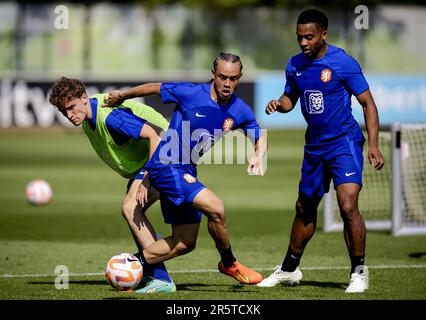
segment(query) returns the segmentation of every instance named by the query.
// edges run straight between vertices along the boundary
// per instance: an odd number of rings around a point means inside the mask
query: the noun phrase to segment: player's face
[[[81,125],[86,118],[88,113],[88,108],[90,108],[88,96],[84,94],[81,98],[74,98],[66,102],[63,110],[61,110],[62,114],[72,123],[76,126]]]
[[[321,56],[321,55],[325,49],[325,41],[327,37],[327,31],[323,30],[314,23],[309,23],[305,24],[297,24],[297,39],[300,47],[305,56],[313,58],[317,58]]]
[[[222,60],[217,64],[216,71],[212,70],[213,76],[213,81],[215,94],[217,97],[217,102],[220,104],[226,104],[229,100],[232,95],[235,91],[239,83],[239,79],[240,79],[242,75],[241,70],[241,65],[238,63],[234,63]]]

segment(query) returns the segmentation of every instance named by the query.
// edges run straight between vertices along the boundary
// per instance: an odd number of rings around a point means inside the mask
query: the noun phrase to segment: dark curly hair
[[[86,89],[82,81],[78,79],[73,79],[62,77],[54,83],[51,89],[49,100],[50,103],[55,106],[61,111],[63,111],[66,102],[75,98],[79,98],[86,93]]]
[[[300,14],[298,18],[297,24],[301,24],[314,23],[318,25],[322,30],[327,30],[328,28],[328,19],[325,13],[319,10],[315,9],[307,9]]]

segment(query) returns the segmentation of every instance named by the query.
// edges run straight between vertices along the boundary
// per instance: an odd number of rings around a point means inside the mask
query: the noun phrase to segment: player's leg
[[[344,236],[350,257],[358,257],[362,260],[365,255],[366,231],[364,220],[358,209],[358,198],[360,190],[360,185],[353,183],[345,183],[336,187],[337,199],[341,216],[344,224]],[[353,263],[351,271],[353,272],[358,265]]]
[[[281,266],[276,266],[274,272],[257,285],[263,287],[272,287],[281,284],[298,284],[302,278],[302,273],[299,268],[300,261],[304,250],[307,244],[315,232],[317,219],[317,209],[320,201],[324,193],[328,191],[328,186],[330,182],[330,177],[323,170],[322,157],[305,150],[304,160],[302,166],[302,176],[299,185],[299,195],[295,205],[296,213],[293,222],[291,232],[290,241],[288,245],[286,254]]]
[[[221,260],[218,267],[219,271],[232,277],[241,283],[246,284],[254,284],[259,282],[262,280],[262,276],[257,272],[245,266],[237,261],[233,254],[230,243],[226,219],[225,208],[222,200],[217,195],[207,188],[204,188],[196,194],[192,201],[192,205],[203,213],[208,219],[208,230],[215,243],[221,257]]]
[[[144,248],[153,244],[156,240],[156,234],[152,225],[146,215],[147,209],[159,198],[159,194],[154,188],[150,188],[148,194],[148,201],[144,207],[139,206],[136,200],[136,195],[138,187],[142,180],[137,179],[129,181],[128,190],[122,204],[122,214],[128,224],[138,249],[138,253],[136,254],[140,259],[140,253]],[[172,280],[167,271],[163,262],[144,267],[144,277],[140,283],[138,292],[171,292],[176,290]]]
[[[301,192],[296,202],[296,214],[292,226],[290,240],[287,253],[282,265],[282,271],[294,271],[298,266],[300,262],[300,259],[307,244],[314,234],[316,229],[317,219],[317,210],[321,197],[313,197],[309,198]]]
[[[180,255],[183,255],[190,252],[195,249],[199,228],[199,223],[195,223],[191,224],[182,224],[172,225],[172,235],[155,241],[152,245],[144,249],[143,252],[144,260],[149,264],[159,263],[170,259]]]
[[[358,199],[362,184],[362,174],[363,160],[362,149],[363,141],[355,142],[349,141],[338,149],[338,153],[333,159],[331,167],[333,174],[334,183],[337,195],[337,200],[340,212],[344,225],[344,236],[351,262],[351,280],[346,292],[364,292],[368,287],[367,269],[364,266],[366,239],[366,229],[364,220],[358,209]]]
[[[315,233],[317,218],[317,208],[321,199],[320,197],[308,198],[302,193],[299,193],[299,196],[296,202],[296,214],[292,226],[290,240],[286,254],[281,266],[276,266],[274,272],[268,277],[263,280],[258,286],[263,287],[272,287],[278,284],[298,284],[302,279],[303,275],[299,268],[300,261],[304,250],[307,244],[314,234]]]
[[[172,235],[158,240],[154,242],[148,247],[143,250],[140,255],[144,268],[150,268],[157,265],[163,265],[164,261],[168,260],[177,256],[185,254],[193,250],[195,246],[199,228],[199,223],[195,223],[193,224],[180,224],[172,226]],[[135,291],[139,293],[154,292],[172,292],[176,291],[176,287],[173,282],[165,282],[167,283],[157,281],[157,279],[153,279],[153,281],[149,281],[141,288]]]
[[[353,183],[346,183],[337,186],[336,188],[338,201],[340,212],[344,225],[344,236],[351,262],[351,270],[350,283],[346,291],[347,293],[358,292],[363,292],[368,289],[368,278],[367,269],[364,265],[366,240],[366,229],[364,220],[358,209],[358,197],[361,185]]]
[[[153,243],[156,239],[156,235],[153,227],[147,218],[146,213],[147,209],[159,198],[159,194],[154,188],[150,188],[148,195],[148,202],[143,208],[139,206],[136,200],[136,195],[138,187],[142,180],[131,180],[127,193],[122,204],[122,214],[128,224],[139,251],[141,251]]]

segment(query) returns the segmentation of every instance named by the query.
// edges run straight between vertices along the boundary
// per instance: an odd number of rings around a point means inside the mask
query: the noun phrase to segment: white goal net
[[[385,167],[379,171],[370,166],[367,157],[367,143],[365,144],[364,157],[363,187],[359,197],[359,209],[365,220],[367,230],[392,230],[392,235],[426,234],[426,124],[394,124],[390,131],[379,131],[379,147],[385,159]],[[325,232],[343,230],[343,225],[339,212],[333,187],[331,185],[330,192],[324,196],[324,219],[323,228]]]

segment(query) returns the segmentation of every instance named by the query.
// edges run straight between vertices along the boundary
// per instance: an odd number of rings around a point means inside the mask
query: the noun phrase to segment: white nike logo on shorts
[[[345,176],[348,177],[355,174],[356,172],[347,173],[346,171]]]

